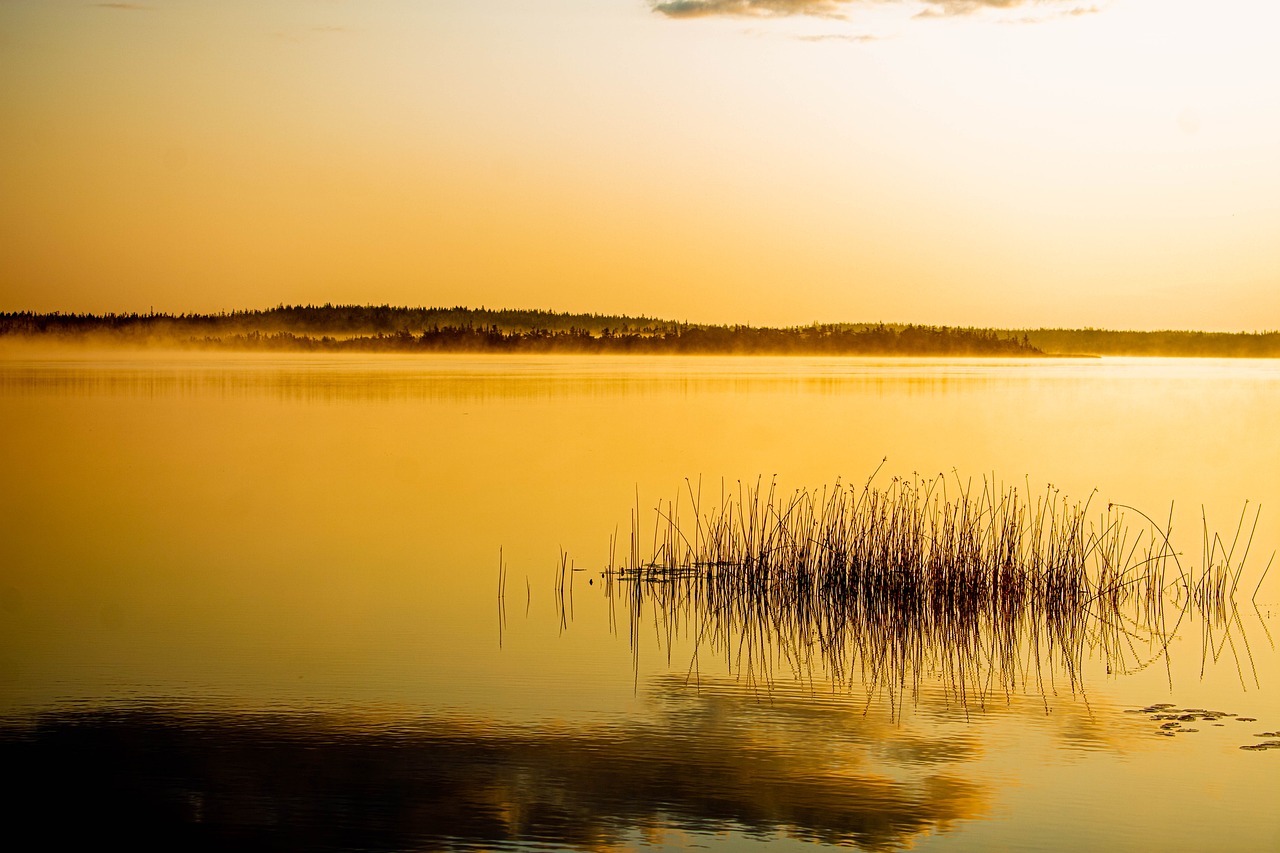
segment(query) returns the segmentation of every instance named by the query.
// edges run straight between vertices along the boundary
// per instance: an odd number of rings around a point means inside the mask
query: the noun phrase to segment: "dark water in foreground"
[[[735,726],[709,719],[687,720],[685,726],[532,727],[502,728],[444,717],[380,725],[315,717],[133,709],[95,712],[46,721],[11,750],[10,768],[30,781],[19,798],[17,815],[39,813],[51,803],[73,806],[74,822],[46,824],[42,836],[89,841],[105,833],[168,844],[310,849],[396,849],[548,846],[590,848],[620,845],[642,833],[674,843],[679,834],[733,832],[766,840],[781,832],[801,840],[888,850],[960,820],[982,817],[991,809],[989,788],[946,770],[973,749],[971,743],[942,741],[882,744],[882,760],[923,770],[919,779],[897,780],[867,769],[824,773],[810,761],[797,761],[791,746],[745,747]],[[867,735],[849,731],[831,750],[867,745]],[[714,708],[685,709],[703,715]]]
[[[1280,750],[1241,749],[1280,739],[1279,568],[1253,589],[1280,537],[1280,445],[1265,427],[1280,416],[1280,368],[1265,362],[1128,361],[1040,362],[774,360],[374,359],[121,356],[0,362],[0,761],[19,786],[4,806],[8,824],[55,844],[123,839],[134,848],[357,849],[658,849],[840,846],[855,849],[1280,849]],[[864,480],[888,456],[882,479],[924,471],[1015,485],[1142,507],[1163,521],[1173,501],[1175,538],[1187,566],[1201,562],[1203,524],[1232,537],[1245,499],[1264,507],[1235,608],[1205,613],[1170,602],[1156,629],[1135,610],[1087,624],[1072,657],[1022,621],[1012,645],[978,632],[963,654],[936,637],[887,647],[846,638],[842,652],[765,620],[718,626],[651,589],[639,607],[600,577],[615,530],[624,542],[638,492],[642,517],[701,477],[706,494],[776,475],[785,488]],[[574,567],[565,596],[555,595],[563,548]],[[506,596],[497,601],[499,558],[507,568]]]

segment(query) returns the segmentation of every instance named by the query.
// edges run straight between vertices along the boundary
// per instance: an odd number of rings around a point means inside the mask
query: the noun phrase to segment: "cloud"
[[[880,36],[868,34],[819,34],[817,35],[801,35],[796,37],[799,41],[812,42],[843,41],[858,43],[866,43],[880,40]]]
[[[950,17],[970,15],[986,10],[1010,10],[1029,6],[1052,7],[1071,6],[1058,12],[1052,17],[1063,16],[1077,16],[1097,13],[1101,11],[1097,6],[1087,6],[1071,5],[1074,0],[918,0],[927,6],[915,17]],[[1038,22],[1046,18],[1035,17],[1022,19],[1022,22]]]
[[[972,14],[989,8],[1000,9],[1010,9],[1024,5],[1027,0],[922,0],[928,7],[920,13],[918,17],[955,16]]]
[[[1037,24],[1058,18],[1076,17],[1101,13],[1102,9],[1097,6],[1078,6],[1064,9],[1043,15],[1033,15],[1005,20],[1003,23],[1014,24]]]
[[[826,17],[839,17],[841,8],[848,5],[854,0],[660,0],[652,3],[654,11],[672,18],[688,18],[714,16],[779,16],[802,15]]]
[[[847,10],[856,5],[868,5],[872,3],[923,6],[917,17],[950,17],[970,15],[986,10],[1010,10],[1026,6],[1073,6],[1060,14],[1069,15],[1091,14],[1099,11],[1097,7],[1072,5],[1079,0],[650,0],[653,11],[672,18],[691,18],[717,16],[746,16],[763,17],[804,16],[842,18]]]

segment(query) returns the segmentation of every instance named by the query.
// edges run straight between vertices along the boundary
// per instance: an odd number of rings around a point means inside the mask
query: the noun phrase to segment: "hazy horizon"
[[[450,305],[402,305],[363,303],[309,303],[289,304],[282,303],[268,307],[240,307],[208,312],[185,311],[171,312],[156,311],[149,307],[144,311],[94,312],[75,310],[34,311],[26,308],[0,309],[0,313],[13,315],[30,314],[39,316],[132,317],[181,320],[226,317],[237,315],[267,315],[280,309],[335,308],[373,308],[388,307],[394,310],[417,311],[454,311],[531,314],[572,317],[577,316],[652,322],[662,324],[682,324],[720,326],[743,325],[760,328],[803,328],[813,326],[847,326],[854,327],[882,325],[893,328],[917,326],[1002,332],[1060,331],[1069,332],[1098,332],[1112,334],[1155,334],[1166,333],[1220,335],[1270,335],[1280,332],[1280,327],[1251,329],[1157,328],[1142,329],[1129,327],[1067,326],[1006,327],[987,324],[964,325],[951,323],[925,323],[909,320],[863,319],[820,319],[784,325],[776,324],[736,323],[712,320],[697,321],[643,313],[619,314],[572,308],[561,310],[526,306]]]

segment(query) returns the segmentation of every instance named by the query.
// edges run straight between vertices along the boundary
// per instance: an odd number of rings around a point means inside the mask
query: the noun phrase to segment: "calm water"
[[[134,844],[287,849],[659,848],[835,845],[861,849],[1280,850],[1280,750],[1244,751],[1280,729],[1280,566],[1253,592],[1280,538],[1280,363],[1252,361],[442,358],[166,355],[26,355],[0,360],[0,753],[25,784],[12,813],[57,841],[128,835]],[[1205,619],[1171,610],[1165,642],[1136,622],[1087,643],[1074,681],[1052,655],[1026,646],[1002,668],[949,669],[925,653],[891,686],[854,658],[844,671],[766,634],[703,636],[651,599],[636,612],[601,577],[615,532],[625,544],[637,501],[646,526],[659,502],[775,479],[782,490],[865,481],[887,456],[876,482],[920,475],[1064,496],[1130,505],[1172,525],[1185,566],[1200,564],[1204,525],[1233,539],[1242,510],[1263,506],[1234,610]],[[1164,735],[1151,704],[1212,711]],[[564,600],[555,595],[562,556],[576,568]],[[497,598],[500,559],[508,575],[503,605]]]

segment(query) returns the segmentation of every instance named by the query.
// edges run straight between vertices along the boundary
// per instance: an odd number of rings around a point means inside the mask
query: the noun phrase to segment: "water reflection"
[[[267,397],[298,402],[359,402],[524,400],[637,396],[762,393],[808,394],[873,393],[924,395],[1000,384],[1113,382],[1150,384],[1192,381],[1242,387],[1253,392],[1280,379],[1280,367],[1268,360],[1054,359],[746,357],[638,357],[382,356],[372,357],[249,354],[89,352],[67,350],[4,359],[0,373],[0,395],[168,397]]]
[[[1225,659],[1227,647],[1242,679],[1247,668],[1258,687],[1257,671],[1235,600],[1251,543],[1227,549],[1221,535],[1204,530],[1203,566],[1178,555],[1170,545],[1171,528],[1149,526],[1131,530],[1120,507],[1110,506],[1088,523],[1088,503],[1068,504],[1052,489],[1030,502],[1016,489],[953,481],[915,478],[873,486],[874,475],[864,484],[782,493],[772,484],[740,485],[703,510],[704,496],[689,483],[690,521],[674,500],[656,510],[652,553],[642,558],[640,510],[632,513],[629,558],[598,573],[611,614],[623,608],[635,666],[648,621],[668,659],[687,660],[689,679],[698,680],[704,657],[719,661],[745,683],[770,685],[779,678],[825,682],[866,692],[868,703],[883,697],[895,712],[918,698],[924,678],[936,681],[948,701],[968,711],[1022,692],[1046,698],[1060,689],[1083,694],[1085,660],[1100,660],[1108,675],[1136,672],[1167,661],[1169,645],[1185,621],[1202,632],[1202,665]],[[556,588],[564,628],[572,611],[572,573],[565,555]],[[1247,530],[1242,514],[1235,541]],[[504,620],[500,575],[499,620]]]
[[[21,395],[163,397],[167,396],[268,397],[297,402],[360,402],[525,400],[757,392],[833,394],[848,390],[889,389],[931,393],[958,382],[983,382],[1043,366],[1039,360],[992,363],[990,359],[866,359],[765,358],[679,358],[451,357],[447,356],[366,358],[230,355],[123,359],[119,353],[105,359],[10,362],[0,372],[0,394]],[[1067,375],[1050,370],[1046,375]]]
[[[1199,550],[1202,501],[1213,528],[1233,530],[1243,498],[1266,505],[1257,539],[1263,563],[1274,542],[1280,446],[1264,427],[1280,417],[1277,364],[1006,364],[703,360],[625,364],[588,361],[245,359],[222,357],[0,365],[0,713],[37,715],[0,724],[0,763],[25,784],[5,814],[50,839],[92,843],[127,835],[133,846],[301,848],[636,847],[661,839],[740,848],[757,837],[830,839],[871,849],[917,844],[952,826],[962,846],[1142,849],[1277,849],[1275,749],[1257,750],[1280,725],[1275,645],[1246,610],[1240,618],[1170,620],[1155,647],[1134,640],[1129,623],[1112,619],[1108,655],[1091,644],[1071,665],[1087,676],[1088,699],[1067,695],[1070,675],[1042,690],[1025,645],[1006,656],[1013,687],[980,680],[965,658],[929,659],[918,640],[869,648],[884,673],[931,665],[993,700],[971,715],[930,678],[897,718],[859,692],[862,659],[846,656],[844,687],[797,678],[776,653],[739,683],[709,650],[686,685],[690,634],[679,635],[672,659],[655,649],[655,600],[645,597],[643,655],[633,683],[624,607],[610,636],[607,600],[577,576],[577,621],[562,634],[553,618],[551,574],[560,545],[597,569],[608,561],[607,538],[636,495],[663,495],[698,471],[711,482],[778,472],[788,488],[866,472],[885,454],[895,474],[957,470],[1016,483],[1051,475],[1066,493],[1161,508],[1176,498],[1188,554]],[[1200,732],[1164,737],[1158,714],[1111,714],[1105,707],[1147,708],[1158,702],[1243,715],[1180,723]],[[504,647],[494,630],[494,568],[502,552],[512,569]],[[237,709],[123,705],[139,695],[173,702],[218,695]],[[364,706],[390,702],[410,712],[309,715],[305,709]],[[1279,566],[1258,592],[1274,632]],[[959,625],[986,652],[982,622]],[[1047,641],[1047,620],[1021,621]],[[1157,792],[1134,808],[1133,791]]]
[[[655,685],[656,716],[650,721],[620,720],[587,727],[502,725],[481,719],[446,716],[391,719],[379,714],[331,715],[205,711],[190,707],[142,706],[51,712],[0,727],[0,751],[10,775],[27,780],[12,813],[54,845],[127,837],[137,845],[244,846],[254,849],[522,848],[543,845],[591,850],[614,848],[636,833],[724,833],[761,839],[782,836],[873,850],[900,849],[917,838],[987,814],[992,794],[988,784],[969,778],[963,768],[979,751],[971,736],[954,739],[902,731],[883,720],[816,709],[811,701],[762,704],[731,687],[692,691],[670,681]]]
[[[763,599],[717,600],[696,587],[707,582],[687,577],[660,581],[634,577],[605,586],[605,596],[622,600],[635,667],[645,643],[654,643],[678,670],[686,663],[685,683],[700,685],[704,671],[718,664],[742,684],[769,698],[783,684],[808,685],[810,689],[856,696],[864,709],[883,704],[892,717],[902,716],[928,694],[966,718],[1006,705],[1017,696],[1036,698],[1047,714],[1055,696],[1068,695],[1087,700],[1089,670],[1114,678],[1154,669],[1164,673],[1173,689],[1171,644],[1185,635],[1200,634],[1200,676],[1213,667],[1233,671],[1245,692],[1263,687],[1248,632],[1234,602],[1218,602],[1212,611],[1190,602],[1094,600],[1072,607],[1044,608],[1031,601],[999,611],[954,609],[943,616],[900,608],[881,610],[860,609],[856,600],[789,611]],[[1219,717],[1235,717],[1235,713],[1211,712]]]

